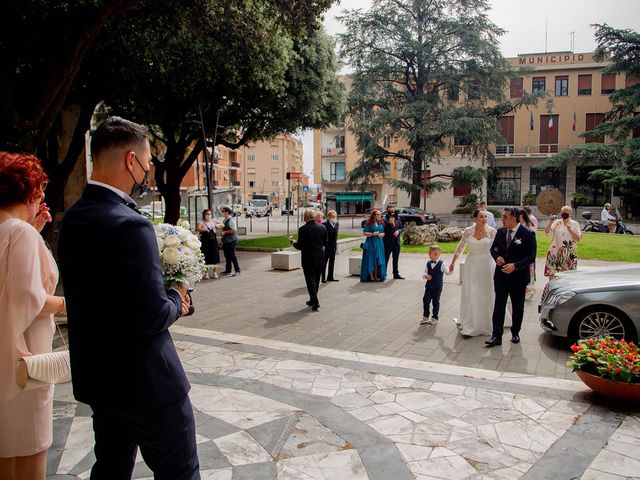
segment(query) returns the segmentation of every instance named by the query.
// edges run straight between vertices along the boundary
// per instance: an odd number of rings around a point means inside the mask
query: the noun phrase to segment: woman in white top
[[[579,224],[575,220],[571,219],[571,214],[572,210],[570,206],[563,206],[561,210],[561,218],[557,220],[555,215],[551,216],[545,230],[546,235],[552,235],[551,243],[547,254],[544,273],[551,280],[559,272],[577,269],[577,256],[575,252],[576,243],[581,240],[581,232]]]
[[[490,249],[496,234],[496,229],[487,226],[487,215],[485,211],[477,210],[473,214],[476,225],[466,228],[460,241],[448,270],[453,272],[456,262],[467,246],[469,251],[465,261],[465,267],[461,273],[462,289],[460,307],[460,319],[457,323],[461,334],[465,337],[481,335],[490,335],[492,331],[492,317],[494,300],[493,279],[495,263],[490,253]]]

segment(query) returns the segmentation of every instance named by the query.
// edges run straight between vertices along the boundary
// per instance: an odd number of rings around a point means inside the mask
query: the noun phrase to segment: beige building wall
[[[283,205],[289,191],[297,192],[297,180],[286,180],[286,172],[303,172],[303,146],[301,141],[290,135],[280,135],[274,138],[249,144],[244,147],[244,160],[242,168],[242,175],[245,195],[244,202],[251,200],[254,194],[264,194],[272,196],[272,202]]]
[[[567,205],[571,200],[571,195],[578,190],[588,194],[596,208],[606,201],[617,204],[619,199],[598,187],[581,180],[587,167],[571,162],[566,170],[555,174],[555,179],[547,178],[532,168],[551,156],[572,146],[584,144],[586,140],[578,134],[594,127],[587,127],[587,115],[602,114],[610,109],[609,93],[603,92],[603,69],[609,64],[594,62],[592,53],[554,52],[545,54],[525,54],[508,60],[515,66],[527,67],[532,71],[522,76],[522,88],[531,94],[534,79],[544,78],[546,95],[536,106],[521,109],[508,115],[513,117],[513,139],[506,145],[494,146],[495,166],[499,175],[511,175],[515,178],[502,179],[485,185],[481,196],[497,206],[521,204],[522,196],[528,192],[538,193],[547,188],[558,188],[564,191]],[[344,161],[345,173],[354,167],[359,157],[352,134],[345,127],[314,132],[314,154],[315,180],[325,192],[345,191],[346,185],[334,176],[331,163]],[[448,214],[456,207],[465,191],[449,189],[442,192],[429,193],[421,200],[421,207],[426,204],[426,209],[437,214]],[[456,168],[466,165],[483,166],[479,161],[462,157],[443,150],[440,160],[429,165],[429,175],[449,174]],[[381,179],[379,183],[366,186],[367,190],[378,192],[377,199],[371,207],[382,207],[385,198],[400,205],[409,205],[408,195],[391,187]],[[398,178],[402,167],[401,163],[391,160],[387,178]],[[556,95],[556,79],[567,78],[566,95]],[[345,135],[344,153],[335,150],[335,135]],[[625,88],[627,80],[624,75],[615,75],[615,89]],[[581,76],[584,83],[590,77],[590,92],[583,88],[579,94],[577,89]],[[553,117],[554,134],[549,130],[548,115]],[[511,85],[505,85],[506,96],[511,97]],[[575,132],[572,126],[575,113]],[[461,102],[465,100],[461,88]]]

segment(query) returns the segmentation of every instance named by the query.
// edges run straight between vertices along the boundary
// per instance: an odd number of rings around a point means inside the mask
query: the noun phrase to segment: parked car
[[[548,289],[544,294],[539,307],[541,328],[552,335],[566,337],[572,343],[579,339],[608,336],[637,342],[640,328],[640,265],[625,265],[618,267],[609,267],[605,269],[562,272],[550,283]]]
[[[431,224],[436,224],[438,220],[435,214],[427,212],[426,211],[416,207],[396,207],[395,210],[405,226],[407,224],[410,222],[414,222],[418,225]]]
[[[272,213],[272,208],[270,204],[266,200],[262,199],[255,199],[250,201],[248,206],[245,210],[245,215],[247,218],[252,216],[261,217],[273,214]]]
[[[415,222],[416,225],[436,224],[438,220],[435,214],[427,212],[417,207],[398,207],[394,209],[404,226],[411,222]],[[366,218],[360,223],[363,228],[366,222]]]

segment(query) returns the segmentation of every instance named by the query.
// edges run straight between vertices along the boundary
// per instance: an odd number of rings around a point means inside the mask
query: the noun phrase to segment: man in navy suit
[[[535,262],[537,247],[535,233],[518,223],[518,210],[512,207],[508,207],[504,209],[502,217],[503,225],[497,232],[490,252],[496,263],[494,278],[495,301],[492,321],[493,325],[492,337],[485,342],[487,347],[491,347],[502,344],[502,338],[504,327],[504,320],[507,298],[511,297],[512,311],[511,341],[515,344],[520,342],[519,334],[523,318],[526,287],[530,280],[530,264]]]
[[[293,247],[301,251],[302,261],[301,261],[306,284],[310,298],[306,305],[311,307],[313,311],[317,311],[320,306],[319,301],[317,296],[321,274],[324,264],[324,248],[327,244],[328,233],[326,229],[323,225],[316,222],[316,212],[312,210],[307,210],[304,214],[305,225],[301,226],[298,231],[298,240],[292,243]]]
[[[385,252],[385,261],[388,266],[390,256],[393,255],[393,279],[404,279],[399,272],[399,258],[401,247],[401,235],[403,231],[403,223],[396,213],[393,205],[389,204],[383,217],[384,225],[384,235],[383,240]]]
[[[136,212],[134,198],[146,189],[151,157],[146,127],[112,116],[101,124],[92,135],[91,146],[93,173],[79,201],[67,211],[61,225],[58,253],[67,306],[70,356],[74,397],[92,408],[96,459],[90,479],[118,480],[131,478],[138,446],[155,479],[200,479],[193,412],[187,393],[190,387],[168,329],[189,307],[186,288],[180,284],[166,290],[163,280],[155,234],[151,223]]]
[[[339,224],[337,221],[337,212],[331,209],[327,214],[327,219],[322,224],[326,228],[328,237],[327,238],[327,243],[324,254],[324,264],[321,277],[322,284],[328,282],[326,281],[335,282],[340,281],[334,278],[335,257],[337,252],[337,241],[339,228]],[[326,271],[328,265],[328,273]]]

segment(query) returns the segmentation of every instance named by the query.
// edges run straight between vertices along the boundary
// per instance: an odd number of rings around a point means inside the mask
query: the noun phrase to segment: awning
[[[355,202],[364,201],[371,201],[373,196],[372,194],[368,194],[336,194],[335,196],[337,202],[344,201],[357,201]]]

